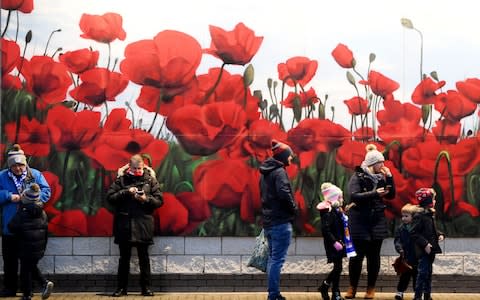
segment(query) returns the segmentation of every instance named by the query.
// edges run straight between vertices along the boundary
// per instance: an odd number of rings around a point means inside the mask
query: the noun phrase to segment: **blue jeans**
[[[431,294],[432,272],[432,265],[435,258],[435,254],[429,254],[423,253],[418,262],[418,272],[416,284],[415,289],[415,298],[421,298],[422,292],[427,294]]]
[[[280,275],[282,267],[285,261],[292,236],[292,223],[285,223],[266,228],[265,231],[269,245],[269,257],[267,266],[268,284],[268,299],[276,299],[280,294]]]

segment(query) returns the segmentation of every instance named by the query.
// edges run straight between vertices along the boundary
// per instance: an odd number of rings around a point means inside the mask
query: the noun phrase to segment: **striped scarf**
[[[25,179],[27,175],[27,170],[26,170],[19,176],[17,176],[14,174],[9,170],[8,171],[8,175],[13,181],[19,194],[21,194],[24,188],[23,184]]]
[[[344,231],[344,241],[346,250],[347,258],[354,257],[357,255],[350,235],[348,223],[348,216],[342,211],[340,211],[343,223]]]

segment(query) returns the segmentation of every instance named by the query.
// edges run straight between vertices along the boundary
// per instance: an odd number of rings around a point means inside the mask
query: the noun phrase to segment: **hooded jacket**
[[[263,227],[268,228],[276,225],[293,222],[298,209],[297,205],[294,199],[290,181],[287,174],[283,163],[272,158],[267,158],[260,166],[259,170],[261,174],[260,183],[260,189],[262,204]]]
[[[426,253],[424,249],[429,242],[432,245],[431,254],[437,254],[442,253],[441,247],[439,245],[439,241],[438,239],[439,235],[443,235],[443,233],[437,230],[435,224],[434,215],[434,211],[430,209],[426,208],[421,211],[414,214],[413,221],[413,226],[412,230],[411,235],[412,240],[416,247],[416,254],[417,258],[421,257],[422,255]]]
[[[36,260],[41,259],[44,255],[47,243],[48,231],[48,219],[46,214],[43,209],[43,204],[40,200],[35,202],[21,203],[18,211],[8,225],[9,230],[17,236],[20,244],[19,251],[20,251],[19,256],[21,259],[30,258]]]

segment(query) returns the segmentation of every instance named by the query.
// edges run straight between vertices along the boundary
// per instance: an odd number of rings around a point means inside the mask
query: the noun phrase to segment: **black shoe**
[[[4,298],[7,297],[14,297],[16,296],[16,292],[8,289],[4,289],[0,291],[0,297]]]
[[[154,296],[154,294],[149,288],[145,288],[143,289],[142,290],[141,295],[144,296]]]
[[[325,281],[323,281],[321,285],[318,289],[318,290],[321,294],[323,300],[330,300],[330,298],[328,293],[329,289],[329,284]]]
[[[117,289],[112,295],[112,297],[117,297],[126,296],[127,294],[127,290],[123,288],[117,288]]]
[[[342,296],[341,298],[341,293],[338,291],[332,293],[332,298],[330,299],[335,300],[345,300]]]
[[[273,298],[267,298],[267,300],[286,300],[286,298],[284,296],[280,295],[276,296],[278,297],[271,299]]]
[[[30,296],[22,296],[21,300],[30,300],[33,298]]]

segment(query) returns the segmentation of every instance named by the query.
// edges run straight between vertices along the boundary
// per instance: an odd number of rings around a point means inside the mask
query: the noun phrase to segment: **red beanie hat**
[[[293,152],[291,148],[286,144],[275,140],[272,140],[272,144],[271,142],[272,148],[273,158],[285,164],[288,164],[288,157],[293,154]]]
[[[430,188],[420,188],[420,189],[416,191],[415,196],[420,206],[425,207],[432,207],[433,205],[433,199],[435,195],[434,190]]]

